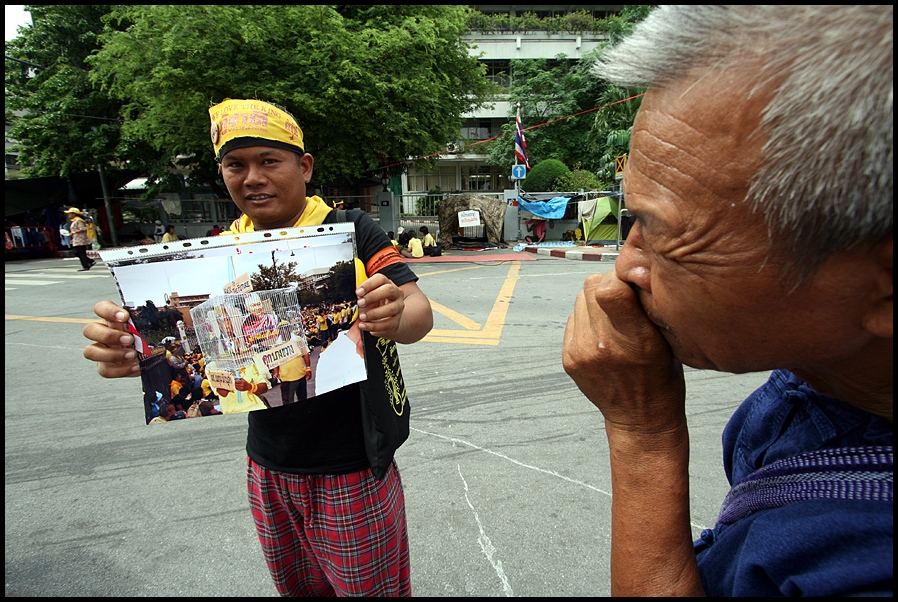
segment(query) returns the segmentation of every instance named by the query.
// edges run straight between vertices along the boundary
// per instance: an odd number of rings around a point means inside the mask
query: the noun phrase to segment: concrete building
[[[403,213],[414,213],[414,198],[436,189],[444,192],[473,191],[501,193],[504,189],[513,188],[509,173],[500,167],[486,164],[486,157],[474,143],[499,136],[503,125],[514,120],[515,110],[505,95],[500,94],[490,106],[468,115],[456,141],[449,141],[434,170],[409,169],[402,176]],[[508,87],[515,78],[511,68],[511,59],[553,59],[562,53],[571,61],[578,61],[608,38],[602,33],[547,32],[536,29],[532,31],[482,32],[473,30],[463,38],[471,45],[471,54],[477,56],[483,53],[481,60],[487,65],[488,77],[501,86]],[[571,12],[586,11],[596,18],[605,18],[620,11],[624,5],[470,5],[475,9],[487,15],[506,15],[517,18],[528,12],[542,19],[562,16]]]

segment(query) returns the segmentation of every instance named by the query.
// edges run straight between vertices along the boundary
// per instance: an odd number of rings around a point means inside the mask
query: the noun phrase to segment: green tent
[[[597,199],[595,211],[591,219],[582,221],[583,239],[588,243],[595,240],[617,240],[618,232],[617,215],[618,217],[618,201],[611,197],[605,196]]]

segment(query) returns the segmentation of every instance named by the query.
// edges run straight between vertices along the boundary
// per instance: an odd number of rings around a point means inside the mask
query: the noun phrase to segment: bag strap
[[[733,486],[723,501],[717,524],[729,524],[751,512],[763,509],[781,507],[794,502],[815,499],[863,500],[893,502],[893,446],[862,446],[817,450],[776,461],[752,473]]]
[[[322,223],[346,223],[346,210],[337,210],[335,209],[328,213]]]

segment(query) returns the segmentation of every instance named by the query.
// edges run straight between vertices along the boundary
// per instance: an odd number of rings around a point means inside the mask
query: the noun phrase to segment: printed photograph
[[[114,276],[124,305],[132,317],[129,324],[139,356],[146,423],[152,424],[182,419],[259,410],[296,403],[367,378],[356,307],[356,255],[353,224],[335,224],[324,227],[284,229],[280,231],[229,235],[99,252]]]

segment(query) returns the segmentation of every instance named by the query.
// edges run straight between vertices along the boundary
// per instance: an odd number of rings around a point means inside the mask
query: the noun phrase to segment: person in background
[[[422,246],[426,249],[429,247],[435,247],[437,244],[435,239],[432,234],[430,234],[427,226],[421,226],[419,229],[422,239]]]
[[[78,271],[89,271],[96,263],[96,261],[88,257],[87,253],[90,246],[91,242],[88,236],[88,226],[84,218],[84,213],[76,207],[71,207],[63,212],[68,217],[70,221],[68,229],[72,237],[72,247],[82,266]]]
[[[408,538],[403,487],[394,454],[410,432],[408,400],[398,361],[397,345],[420,341],[433,327],[433,315],[429,300],[418,287],[417,278],[391,244],[384,231],[362,210],[348,210],[344,218],[355,226],[358,254],[357,289],[358,318],[355,324],[369,368],[368,380],[347,385],[298,403],[247,413],[247,493],[263,553],[277,591],[283,596],[411,596]],[[294,117],[282,107],[255,99],[228,99],[210,109],[212,143],[225,185],[242,215],[232,223],[229,232],[242,233],[278,228],[315,226],[336,221],[332,208],[317,196],[306,197],[306,187],[313,175],[314,157],[305,151],[302,131]],[[140,367],[127,330],[128,312],[112,301],[100,301],[93,309],[101,321],[86,325],[83,335],[92,342],[84,349],[84,357],[95,362],[101,377],[138,376]],[[252,388],[247,380],[237,379],[238,386]],[[305,515],[315,520],[294,520]]]
[[[166,230],[165,234],[162,236],[161,243],[168,243],[173,242],[179,240],[179,238],[175,232],[175,225],[169,225]]]
[[[409,231],[408,234],[409,237],[407,241],[406,248],[400,250],[401,255],[410,258],[419,258],[424,256],[423,246],[421,240],[416,237],[414,231]]]
[[[546,231],[546,223],[545,219],[534,215],[532,218],[526,221],[526,225],[527,231],[532,233],[525,236],[525,241],[529,244],[538,244],[544,242]]]
[[[436,241],[433,235],[429,233],[429,230],[427,226],[421,226],[419,230],[422,236],[422,246],[424,254],[430,256],[441,256],[441,247]]]
[[[307,400],[307,382],[312,378],[312,372],[309,348],[304,338],[293,330],[301,328],[301,324],[292,325],[285,320],[278,324],[279,334],[277,344],[295,341],[299,350],[299,355],[278,366],[273,369],[273,376],[280,381],[280,389],[282,404],[286,405],[295,402],[301,402]]]
[[[218,225],[215,225],[209,232],[209,236],[217,236],[223,233],[224,232],[222,228]]]
[[[633,225],[612,270],[587,278],[566,326],[562,356],[564,369],[603,416],[611,471],[611,594],[626,596],[893,596],[893,6],[664,5],[655,9],[622,44],[602,55],[596,73],[606,81],[625,88],[648,86],[633,125],[623,187]],[[723,432],[723,466],[731,487],[714,527],[703,531],[695,542],[690,523],[690,439],[684,367],[738,373],[771,371],[768,381],[740,404]]]
[[[161,221],[155,219],[154,226],[153,236],[156,243],[161,243],[166,230]]]
[[[408,242],[412,235],[410,232],[405,231],[404,227],[400,226],[397,230],[397,240],[399,244],[400,249],[408,247]]]

